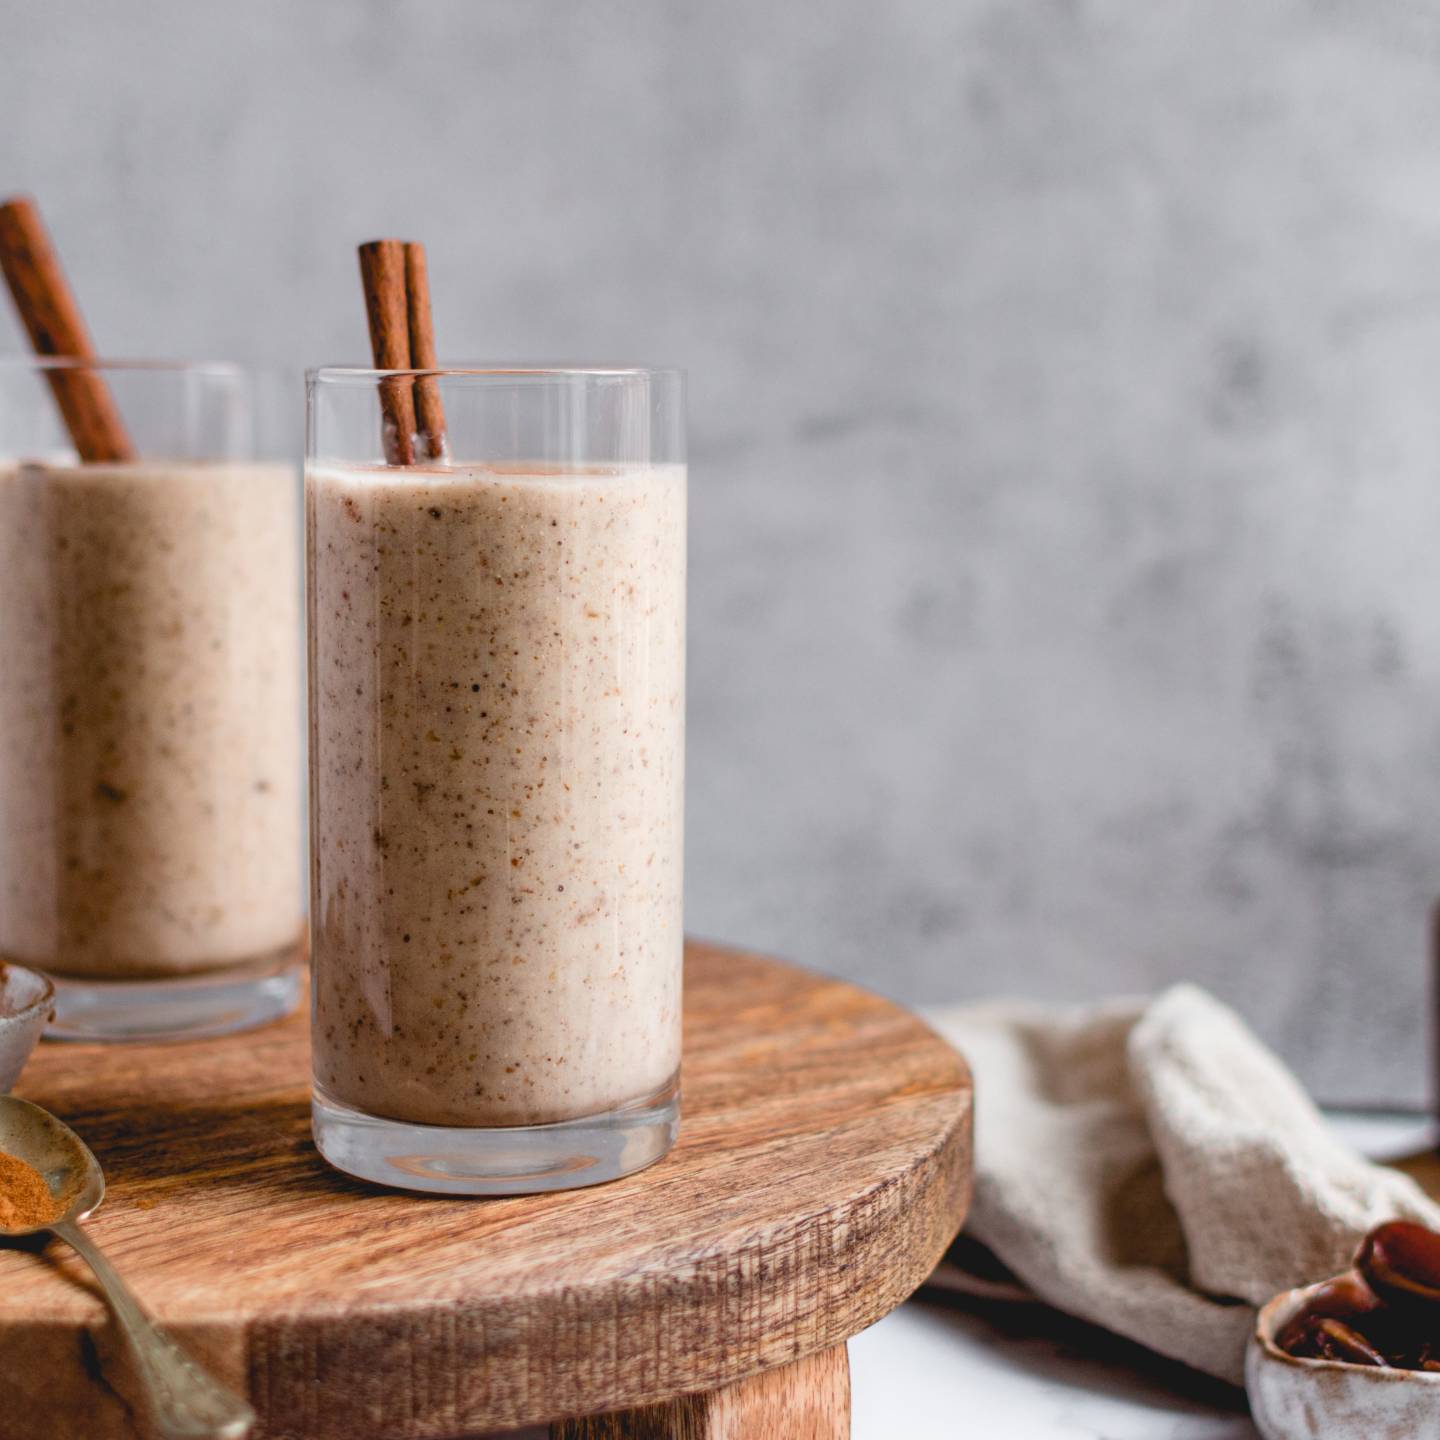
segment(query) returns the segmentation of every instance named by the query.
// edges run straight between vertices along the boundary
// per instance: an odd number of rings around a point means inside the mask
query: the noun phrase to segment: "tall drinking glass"
[[[281,1015],[298,1001],[304,939],[302,671],[298,425],[286,424],[281,377],[225,365],[77,361],[27,358],[0,359],[0,957],[43,969],[58,982],[54,1034],[75,1039],[131,1039],[223,1033]],[[128,433],[134,458],[92,463],[78,460],[51,396],[69,386],[108,389]]]
[[[681,1011],[686,507],[683,377],[676,371],[575,369],[402,372],[326,369],[310,375],[307,490],[311,747],[314,1135],[321,1153],[338,1168],[387,1185],[464,1194],[531,1192],[599,1183],[644,1167],[668,1151],[677,1130]],[[443,458],[395,465],[393,415],[415,413],[423,386],[442,401],[449,431]]]

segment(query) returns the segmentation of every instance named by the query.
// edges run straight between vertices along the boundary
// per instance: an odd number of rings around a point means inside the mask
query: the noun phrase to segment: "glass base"
[[[672,1083],[656,1094],[611,1112],[553,1124],[478,1129],[427,1125],[374,1117],[333,1100],[316,1085],[312,1097],[312,1130],[318,1150],[331,1165],[351,1175],[394,1188],[462,1196],[497,1196],[541,1193],[590,1186],[618,1179],[655,1163],[671,1150],[678,1132],[679,1084]]]
[[[264,960],[222,970],[193,975],[117,981],[51,976],[56,988],[54,1018],[44,1035],[57,1040],[128,1042],[209,1038],[256,1027],[287,1015],[297,1007],[302,993],[303,950],[296,945]]]

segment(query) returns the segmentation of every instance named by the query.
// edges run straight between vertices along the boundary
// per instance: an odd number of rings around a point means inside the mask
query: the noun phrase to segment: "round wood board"
[[[540,1197],[464,1201],[390,1192],[347,1179],[322,1162],[309,1140],[307,1018],[224,1039],[171,1045],[42,1045],[15,1091],[56,1111],[87,1139],[107,1172],[109,1196],[89,1225],[146,1304],[259,1411],[257,1436],[403,1440],[480,1433],[705,1391],[839,1343],[891,1310],[925,1278],[961,1224],[969,1197],[971,1085],[963,1060],[917,1018],[868,992],[769,959],[694,943],[687,950],[683,1119],[677,1149],[650,1170],[606,1186]],[[0,1249],[0,1389],[6,1440],[100,1439],[141,1434],[127,1360],[84,1269],[63,1244],[43,1250]]]

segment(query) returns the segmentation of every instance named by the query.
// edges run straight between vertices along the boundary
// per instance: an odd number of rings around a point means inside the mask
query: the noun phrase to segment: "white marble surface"
[[[989,1307],[973,1313],[949,1304],[909,1301],[851,1343],[853,1411],[852,1440],[953,1440],[957,1434],[1003,1437],[1007,1440],[1258,1440],[1239,1393],[1166,1364],[1099,1331],[1030,1307]]]
[[[1018,1440],[1259,1440],[1241,1394],[1095,1329],[1040,1307],[915,1299],[850,1343],[854,1415],[852,1440],[952,1440],[959,1434]],[[1353,1143],[1379,1159],[1411,1152],[1426,1144],[1430,1127],[1409,1116],[1335,1116],[1337,1127]]]

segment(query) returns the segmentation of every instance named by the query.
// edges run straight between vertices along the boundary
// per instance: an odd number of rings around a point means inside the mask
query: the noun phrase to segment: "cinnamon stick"
[[[416,370],[438,368],[425,247],[419,242],[405,242],[404,249],[410,355],[410,366]],[[438,381],[433,377],[418,377],[415,386],[415,400],[423,451],[428,458],[442,459],[446,452],[446,429],[443,402]]]
[[[94,359],[95,352],[82,315],[38,211],[29,197],[17,196],[0,203],[0,266],[33,347],[37,355]],[[98,369],[79,366],[47,369],[46,377],[80,460],[87,462],[125,461],[133,458],[134,450],[110,391]]]
[[[360,245],[359,256],[375,368],[382,370],[408,370],[411,366],[404,244],[397,240],[377,240]],[[409,465],[415,460],[415,418],[411,378],[393,377],[380,381],[384,452],[388,465]]]

